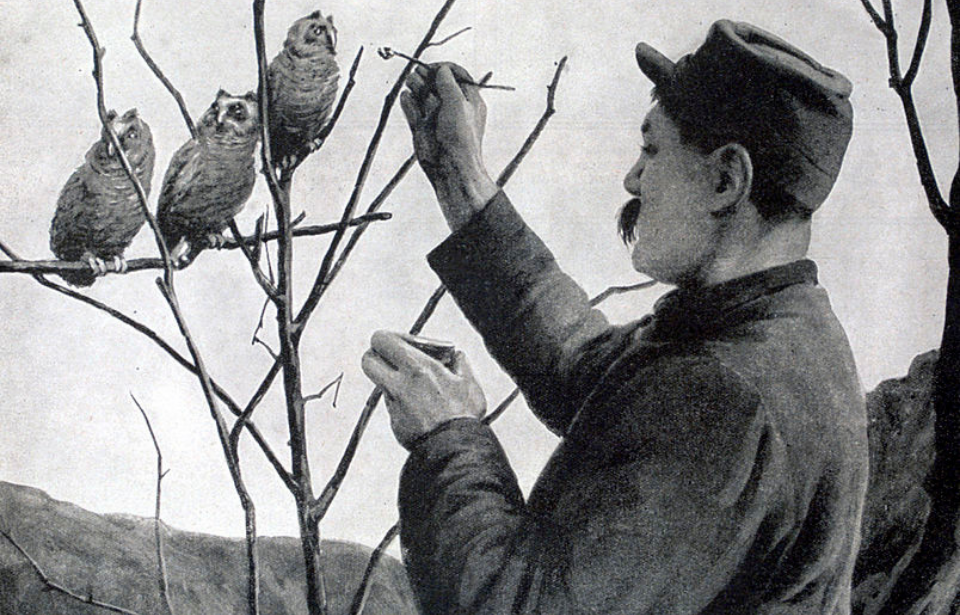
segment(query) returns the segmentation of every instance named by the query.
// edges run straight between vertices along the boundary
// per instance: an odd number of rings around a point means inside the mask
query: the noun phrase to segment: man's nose
[[[643,158],[641,156],[624,177],[623,184],[626,191],[631,194],[636,196],[640,196],[640,180],[644,166]]]

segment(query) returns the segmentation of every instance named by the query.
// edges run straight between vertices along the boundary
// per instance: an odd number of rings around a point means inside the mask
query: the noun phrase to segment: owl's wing
[[[190,140],[176,152],[166,172],[158,205],[158,215],[169,213],[175,209],[177,204],[185,199],[189,194],[191,189],[201,170],[202,146],[197,140]]]
[[[81,169],[76,169],[63,188],[58,199],[56,211],[51,225],[50,238],[50,244],[51,248],[57,256],[65,260],[77,260],[82,254],[82,248],[86,235],[83,222],[85,217],[89,217],[93,212],[88,211],[94,198],[84,181]]]

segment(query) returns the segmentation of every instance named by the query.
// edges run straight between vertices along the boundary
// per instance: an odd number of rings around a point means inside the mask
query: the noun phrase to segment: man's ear
[[[728,143],[712,152],[710,156],[711,180],[717,197],[711,201],[711,213],[720,214],[731,211],[749,199],[752,186],[753,170],[750,154],[743,146],[737,143]]]

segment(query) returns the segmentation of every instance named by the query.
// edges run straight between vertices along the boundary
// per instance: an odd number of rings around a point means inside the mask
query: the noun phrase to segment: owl
[[[259,137],[258,105],[255,92],[236,97],[220,89],[215,100],[198,122],[198,136],[188,141],[175,153],[165,174],[157,211],[157,222],[175,264],[182,267],[188,265],[205,247],[220,247],[223,242],[222,231],[242,209],[252,192],[256,179],[255,152]]]
[[[337,33],[332,16],[324,17],[317,11],[296,21],[289,30],[282,50],[269,65],[271,154],[274,160],[285,166],[293,162],[298,151],[313,144],[328,118],[337,94],[339,70],[335,57]]]
[[[133,184],[123,168],[105,127],[100,138],[87,152],[84,163],[74,171],[60,193],[50,232],[50,247],[57,258],[67,261],[85,261],[92,269],[61,273],[64,280],[75,286],[91,286],[98,275],[106,273],[105,259],[113,259],[115,271],[125,271],[127,265],[121,256],[147,219]],[[155,158],[154,145],[149,127],[139,116],[135,108],[120,116],[112,110],[108,115],[108,123],[115,133],[128,160],[145,191],[149,193]]]

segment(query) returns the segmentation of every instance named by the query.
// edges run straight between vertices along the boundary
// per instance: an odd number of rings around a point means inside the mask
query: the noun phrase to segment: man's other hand
[[[483,208],[499,189],[487,173],[482,157],[482,141],[485,127],[486,107],[476,86],[463,83],[474,81],[466,70],[452,63],[439,63],[428,67],[418,66],[407,79],[408,90],[401,94],[401,105],[412,132],[415,150],[421,166],[434,187],[443,212],[451,229],[456,230],[465,224],[475,212]]]
[[[458,351],[453,366],[449,369],[440,362],[409,344],[404,334],[379,330],[372,336],[371,347],[362,357],[362,368],[365,374],[385,392],[392,430],[400,444],[409,449],[417,439],[429,433],[444,423],[457,418],[482,418],[486,409],[485,396],[462,352]]]

